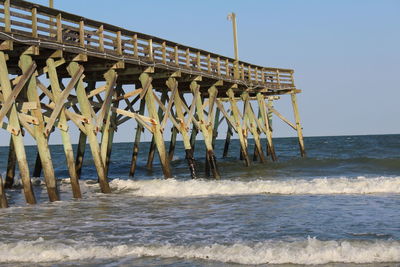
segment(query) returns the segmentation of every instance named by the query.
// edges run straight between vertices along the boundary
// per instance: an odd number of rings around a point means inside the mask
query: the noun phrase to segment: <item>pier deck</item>
[[[224,153],[226,157],[231,136],[235,134],[239,137],[242,157],[246,166],[251,164],[247,143],[248,134],[253,136],[256,145],[255,158],[265,163],[267,158],[262,147],[261,136],[265,134],[267,155],[276,160],[272,137],[271,117],[274,113],[298,133],[301,156],[305,153],[296,95],[301,92],[294,84],[294,70],[259,66],[152,36],[132,31],[58,10],[20,0],[0,0],[0,104],[0,121],[2,128],[10,133],[10,148],[8,169],[4,184],[6,188],[11,187],[17,162],[21,176],[26,200],[31,204],[36,203],[25,153],[23,136],[29,134],[35,139],[38,149],[37,163],[33,174],[38,177],[43,170],[50,201],[59,200],[59,192],[47,140],[53,131],[61,131],[74,197],[81,197],[79,179],[86,141],[89,145],[98,174],[101,192],[110,193],[107,176],[114,134],[118,126],[130,120],[136,121],[136,136],[129,174],[134,176],[142,129],[152,133],[153,139],[149,153],[147,167],[151,169],[155,151],[158,152],[165,178],[173,177],[168,162],[173,158],[175,139],[179,133],[184,144],[188,166],[192,179],[197,177],[193,153],[196,134],[202,134],[207,151],[206,162],[206,174],[215,178],[220,178],[213,146],[217,134],[223,122],[227,125],[227,135]],[[272,105],[282,95],[291,95],[295,123],[282,116]],[[80,131],[78,150],[73,154],[69,127],[77,127]],[[172,127],[171,147],[167,153],[164,142],[164,129]],[[2,206],[8,206],[0,183],[0,197]],[[101,137],[100,145],[96,138],[100,133]]]

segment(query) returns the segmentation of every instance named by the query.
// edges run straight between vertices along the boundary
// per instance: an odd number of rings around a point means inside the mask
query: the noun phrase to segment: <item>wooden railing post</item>
[[[81,47],[85,47],[85,37],[84,26],[84,22],[82,19],[79,23],[79,43]]]
[[[186,59],[186,67],[190,68],[190,50],[188,49],[186,49],[186,55],[185,53]]]
[[[132,39],[132,43],[134,47],[134,57],[137,58],[138,58],[138,41],[137,34],[134,34],[133,38]]]
[[[56,35],[57,41],[58,42],[62,43],[63,41],[62,24],[62,19],[61,14],[58,14],[56,18],[56,23],[57,27],[56,31],[57,31]]]
[[[174,49],[174,55],[175,65],[178,66],[179,66],[179,53],[178,46],[175,46]]]
[[[248,79],[250,83],[252,80],[252,70],[250,65],[248,65]]]
[[[259,82],[258,73],[258,67],[255,67],[254,71],[255,77],[255,82],[258,83]]]
[[[31,11],[31,15],[32,25],[31,30],[32,28],[32,37],[36,38],[38,37],[37,30],[37,10],[36,8],[32,8]]]
[[[207,63],[208,73],[211,73],[211,57],[209,53],[207,56]]]
[[[197,52],[197,64],[196,62],[197,68],[200,72],[201,70],[201,56],[200,52]]]
[[[229,67],[229,61],[227,58],[225,61],[225,69],[226,73],[225,73],[227,78],[229,78],[230,74]]]
[[[152,39],[149,39],[148,42],[148,51],[149,49],[148,53],[149,52],[148,56],[150,60],[151,60],[155,59],[153,57],[153,44]]]
[[[5,0],[4,3],[4,16],[5,32],[11,32],[11,26],[10,9],[10,0]]]
[[[121,35],[121,31],[117,31],[116,44],[116,51],[118,55],[122,55],[123,53],[122,46]]]
[[[217,57],[217,73],[219,77],[221,74],[221,68],[220,57]]]
[[[167,63],[166,58],[166,44],[165,40],[162,44],[162,60],[163,64],[166,64]]]
[[[104,43],[104,27],[105,26],[101,25],[98,30],[99,46],[99,51],[101,52],[105,52]]]

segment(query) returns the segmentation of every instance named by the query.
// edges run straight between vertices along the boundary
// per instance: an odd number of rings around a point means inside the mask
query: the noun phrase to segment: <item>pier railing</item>
[[[80,51],[95,53],[100,57],[108,55],[123,59],[139,59],[146,62],[155,63],[160,66],[180,68],[220,77],[221,79],[238,80],[251,85],[256,85],[278,90],[294,88],[293,70],[288,69],[265,67],[247,63],[242,61],[236,62],[234,59],[199,49],[183,45],[156,37],[128,30],[58,10],[20,0],[0,0],[0,30],[6,34],[44,41],[65,45],[75,48]]]

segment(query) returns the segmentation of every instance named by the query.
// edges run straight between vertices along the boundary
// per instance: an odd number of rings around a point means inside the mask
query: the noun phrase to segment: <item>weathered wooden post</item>
[[[110,160],[109,158],[111,153],[112,143],[114,135],[115,127],[116,114],[111,111],[112,97],[116,98],[116,91],[123,89],[121,84],[118,85],[119,89],[116,88],[116,83],[118,75],[115,70],[111,69],[104,74],[106,82],[106,95],[101,108],[98,115],[98,123],[100,123],[102,134],[100,150],[104,168],[105,174],[107,177]]]
[[[80,131],[78,143],[77,148],[76,158],[75,162],[76,172],[78,179],[80,179],[82,170],[84,157],[86,146],[87,136],[84,132]]]
[[[300,149],[300,153],[302,157],[305,157],[306,155],[303,138],[302,128],[300,122],[300,117],[298,109],[296,92],[291,94],[291,98],[293,109],[294,115],[296,123],[296,128],[298,136],[299,147]]]
[[[33,172],[32,173],[32,177],[40,177],[41,175],[42,169],[42,165],[39,152],[37,152],[36,155],[35,163]]]
[[[16,157],[14,145],[12,138],[11,136],[9,146],[9,152],[7,166],[7,170],[6,174],[5,183],[4,187],[8,189],[13,187],[15,174],[16,161]]]
[[[94,162],[97,172],[99,180],[102,193],[110,193],[111,191],[105,171],[103,163],[101,157],[99,145],[96,137],[94,124],[95,120],[92,116],[91,110],[91,106],[87,97],[83,81],[83,77],[80,77],[76,85],[76,92],[80,108],[83,116],[86,117],[87,121],[84,125],[91,149]],[[67,68],[68,71],[71,77],[74,77],[79,71],[82,67],[76,62],[71,62]]]
[[[274,98],[273,96],[269,96],[268,99],[266,106],[266,110],[267,114],[266,119],[266,123],[268,123],[269,128],[268,128],[270,133],[271,139],[271,143],[272,143],[273,125],[272,127],[273,112],[272,112],[274,105]],[[275,146],[271,146],[271,148],[268,141],[267,145],[267,149],[268,153],[270,153],[272,160],[276,162],[277,158],[274,147]]]
[[[8,206],[8,204],[6,194],[4,190],[3,180],[1,174],[0,175],[0,208],[7,208]]]
[[[61,129],[61,134],[63,146],[70,178],[73,195],[74,198],[80,198],[82,197],[80,188],[79,184],[79,180],[75,166],[74,159],[73,150],[68,131],[68,128],[66,127],[65,130]],[[60,86],[54,59],[50,58],[46,61],[48,70],[48,74],[50,81],[51,86],[54,99],[54,102],[60,105],[64,105],[63,93]],[[65,113],[65,109],[64,107],[60,110],[59,119],[59,123],[63,125],[67,126],[67,120]],[[65,90],[69,90],[67,87]]]
[[[168,156],[169,160],[172,161],[174,156],[175,146],[176,148],[176,142],[178,130],[177,131],[176,127],[172,127],[171,132],[171,138],[169,147]]]
[[[234,121],[236,125],[240,143],[241,145],[242,154],[244,158],[245,164],[246,166],[250,166],[250,161],[247,150],[247,143],[245,139],[245,129],[243,129],[241,122],[238,108],[236,102],[235,95],[232,88],[230,88],[227,92],[227,94],[229,98],[230,103]]]
[[[233,134],[232,127],[228,122],[228,127],[225,141],[223,153],[223,158],[226,158],[228,156],[228,152],[231,138]]]
[[[130,169],[129,176],[133,177],[136,169],[137,163],[137,159],[139,151],[139,146],[140,142],[141,134],[143,130],[143,126],[139,123],[137,123],[137,126],[133,148],[131,165]],[[142,115],[144,114],[145,104],[145,99],[142,99],[140,102],[139,114]]]
[[[155,142],[159,155],[162,167],[163,173],[165,178],[171,178],[172,176],[170,169],[169,163],[165,148],[165,144],[164,142],[159,119],[156,109],[154,101],[154,94],[152,84],[152,79],[149,73],[144,72],[140,75],[139,80],[141,81],[143,89],[145,92],[145,100],[149,115],[152,120],[152,129]]]
[[[36,140],[38,150],[40,157],[43,170],[44,174],[44,177],[50,201],[57,201],[60,199],[55,175],[50,152],[47,139],[45,136],[45,128],[43,116],[41,111],[39,108],[31,111],[32,115],[37,119],[38,125],[33,125],[34,136]],[[40,106],[40,102],[37,90],[36,75],[33,75],[28,82],[27,95],[28,101],[32,102],[36,102],[38,108]],[[20,58],[19,66],[23,72],[27,72],[32,64],[34,63],[31,56],[22,54]]]
[[[8,117],[9,121],[9,125],[11,130],[14,147],[20,173],[22,180],[25,197],[27,204],[35,204],[36,200],[33,192],[25,150],[24,144],[19,121],[18,117],[18,113],[14,101],[12,103]],[[8,70],[6,62],[6,57],[3,51],[0,51],[0,82],[4,99],[7,100],[12,95],[12,91],[11,84],[9,78]]]
[[[264,155],[262,149],[260,137],[257,128],[258,128],[258,124],[257,123],[258,119],[256,118],[249,101],[249,96],[247,92],[242,93],[242,98],[244,102],[245,108],[245,113],[244,115],[246,119],[246,121],[248,121],[250,125],[250,130],[253,136],[258,157],[259,157],[261,163],[264,163],[265,161]]]
[[[213,111],[214,102],[217,94],[215,86],[210,87],[209,93],[209,119],[211,120],[206,121],[204,117],[204,111],[200,93],[200,86],[195,79],[190,83],[190,88],[193,94],[196,99],[196,109],[197,115],[199,119],[200,129],[203,135],[206,147],[207,154],[206,158],[208,162],[212,173],[215,179],[219,179],[220,175],[217,166],[215,155],[213,151],[212,144],[212,136],[213,126],[212,128],[213,123],[211,118],[214,118],[210,114],[214,114]]]
[[[270,127],[267,109],[264,97],[261,93],[257,93],[257,99],[261,116],[261,118],[264,128],[266,134],[267,142],[267,154],[270,155],[272,160],[275,161],[277,160],[272,138],[272,132]]]
[[[189,168],[191,176],[193,179],[197,178],[195,165],[195,161],[188,132],[189,130],[188,124],[190,125],[191,121],[187,121],[187,125],[185,122],[183,108],[183,103],[179,93],[178,84],[177,79],[172,77],[167,80],[166,84],[173,93],[171,96],[174,100],[175,109],[176,111],[177,120],[180,127],[176,129],[181,133],[184,145],[186,158]],[[195,103],[192,104],[195,105]],[[190,120],[190,118],[187,119]]]
[[[154,134],[153,136],[150,145],[148,156],[147,165],[146,163],[146,168],[151,171],[154,159],[156,146],[155,141]],[[167,93],[165,92],[163,92],[161,96],[161,102],[164,106],[167,99]],[[163,111],[161,107],[159,107],[158,112],[158,118],[162,118],[163,114]]]

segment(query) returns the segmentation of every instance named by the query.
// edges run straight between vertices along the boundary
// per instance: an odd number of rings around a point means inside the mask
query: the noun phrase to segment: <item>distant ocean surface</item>
[[[53,160],[60,187],[62,201],[49,204],[43,178],[34,180],[34,188],[39,204],[27,207],[19,185],[7,193],[11,208],[0,210],[0,266],[183,266],[243,266],[247,265],[278,266],[312,265],[325,266],[400,266],[400,135],[366,136],[316,137],[305,138],[307,158],[300,158],[296,138],[274,138],[279,162],[255,163],[247,169],[239,159],[239,142],[233,139],[228,158],[221,158],[225,140],[217,140],[215,149],[222,180],[204,179],[204,143],[197,141],[195,154],[199,174],[203,179],[191,180],[184,156],[183,144],[178,143],[174,159],[171,163],[174,179],[164,180],[156,156],[152,173],[145,168],[149,143],[141,143],[137,172],[134,180],[128,177],[133,143],[116,143],[113,147],[110,170],[110,183],[113,193],[108,195],[100,194],[95,170],[87,147],[81,181],[83,200],[73,200],[62,145],[51,146]],[[0,147],[0,170],[4,175],[7,163],[8,147]],[[27,151],[32,171],[36,155],[36,147],[28,147]],[[250,140],[250,155],[254,147]]]

